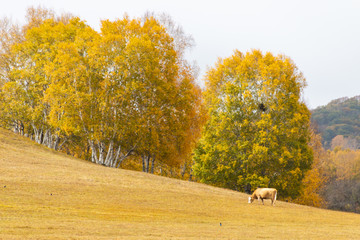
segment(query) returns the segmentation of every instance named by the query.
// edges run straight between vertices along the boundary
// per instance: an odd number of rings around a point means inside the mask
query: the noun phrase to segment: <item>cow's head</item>
[[[254,198],[250,197],[248,199],[248,203],[252,203],[254,200]]]

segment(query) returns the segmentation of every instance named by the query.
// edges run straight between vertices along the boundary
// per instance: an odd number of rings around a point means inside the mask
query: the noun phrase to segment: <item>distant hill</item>
[[[326,149],[330,149],[336,146],[341,146],[345,148],[356,149],[360,149],[360,95],[350,98],[346,97],[337,99],[332,101],[328,104],[317,108],[312,111],[312,123],[317,126],[318,130],[321,134],[323,139],[323,145]]]
[[[27,139],[0,128],[0,239],[143,239],[214,239],[360,239],[360,215],[314,208],[278,201],[275,206],[270,206],[269,200],[265,200],[265,206],[258,202],[248,204],[246,194],[196,183],[167,178],[139,172],[103,167],[50,150]]]

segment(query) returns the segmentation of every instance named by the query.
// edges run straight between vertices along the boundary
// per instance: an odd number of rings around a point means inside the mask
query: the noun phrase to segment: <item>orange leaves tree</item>
[[[305,80],[295,65],[287,56],[274,56],[270,53],[263,54],[258,49],[244,54],[238,51],[228,58],[219,60],[215,66],[208,71],[205,78],[206,82],[205,101],[208,109],[209,119],[194,155],[194,173],[200,181],[234,189],[249,191],[262,186],[269,186],[277,188],[280,195],[285,196],[296,197],[299,193],[300,185],[306,171],[310,168],[312,161],[312,152],[308,144],[310,138],[309,125],[310,113],[306,106],[301,100],[301,92],[305,85]]]
[[[174,40],[165,27],[153,17],[148,17],[143,20],[126,18],[114,21],[103,20],[100,33],[89,32],[89,36],[84,36],[84,31],[79,37],[79,41],[75,40],[72,45],[62,45],[52,71],[59,74],[58,79],[49,89],[50,99],[58,102],[60,106],[75,110],[52,109],[51,119],[55,123],[70,123],[71,131],[76,130],[87,139],[92,152],[91,158],[93,162],[115,167],[120,165],[122,160],[133,152],[138,154],[143,159],[143,171],[150,172],[150,162],[154,166],[155,159],[170,164],[178,164],[186,148],[186,153],[190,152],[189,148],[193,143],[197,136],[190,135],[188,131],[200,128],[201,121],[197,120],[200,112],[201,99],[200,90],[195,84],[191,67],[181,57],[175,49]],[[58,117],[61,112],[70,114]],[[75,101],[69,101],[69,97],[73,97]],[[66,90],[61,94],[61,88]],[[73,125],[72,122],[81,124]],[[68,128],[68,124],[62,125]],[[79,55],[80,50],[84,51]]]
[[[5,102],[18,107],[18,112],[27,117],[22,120],[31,126],[30,132],[39,143],[48,142],[58,145],[63,140],[73,138],[89,148],[91,153],[89,157],[93,162],[117,168],[125,158],[134,153],[143,159],[143,171],[151,172],[150,163],[154,166],[155,160],[172,166],[178,165],[190,154],[195,141],[199,136],[202,121],[201,112],[201,90],[195,83],[194,69],[184,58],[184,52],[191,44],[192,40],[187,36],[167,17],[158,17],[148,15],[143,18],[133,19],[126,17],[115,21],[103,20],[100,32],[94,30],[78,18],[67,15],[60,18],[39,10],[40,16],[45,17],[26,26],[24,39],[12,45],[12,54],[17,59],[10,72],[14,80],[1,86]],[[17,101],[10,102],[11,96],[19,91],[22,97]]]
[[[322,195],[325,186],[328,180],[326,176],[325,166],[328,165],[327,160],[327,154],[323,147],[321,143],[321,136],[318,134],[316,134],[314,129],[311,129],[311,139],[309,145],[313,152],[313,163],[311,169],[305,173],[299,195],[295,202],[305,205],[317,207],[325,207],[326,203]]]

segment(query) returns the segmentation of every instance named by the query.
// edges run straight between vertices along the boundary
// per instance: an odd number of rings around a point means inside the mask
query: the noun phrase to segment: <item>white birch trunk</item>
[[[37,129],[33,123],[32,125],[34,132],[35,138],[35,142],[39,144],[42,144],[43,134],[43,130],[41,129]]]
[[[151,168],[151,172],[153,175],[154,171],[155,157],[153,156],[151,163],[152,163]]]
[[[58,147],[60,142],[60,138],[57,134],[52,136],[54,137],[53,142],[53,143],[51,148],[55,150],[58,150]]]
[[[106,159],[104,159],[105,155],[104,157],[105,151],[105,145],[104,143],[100,141],[98,144],[98,148],[99,154],[98,160],[99,164],[104,164],[104,160]]]
[[[104,142],[100,141],[96,144],[92,140],[88,140],[89,143],[91,151],[91,160],[93,163],[100,164],[105,165],[103,166],[118,168],[125,158],[126,159],[133,152],[136,146],[136,145],[125,154],[124,155],[121,151],[121,146],[115,147],[113,141],[110,141],[109,145],[106,152],[106,145]]]
[[[120,165],[122,161],[123,160],[119,161],[119,157],[121,152],[121,146],[119,146],[115,156],[113,160],[113,162],[111,166],[111,167],[116,168],[118,168]]]
[[[41,144],[42,144],[50,148],[51,148],[51,131],[48,129],[47,129],[44,134],[43,139]]]
[[[106,153],[105,163],[104,161],[105,166],[109,166],[107,167],[111,166],[111,164],[113,160],[114,156],[113,155],[113,141],[111,141],[109,145],[107,155]]]
[[[97,151],[96,147],[94,143],[94,141],[90,140],[89,139],[89,143],[92,153],[91,161],[94,163],[98,164]]]

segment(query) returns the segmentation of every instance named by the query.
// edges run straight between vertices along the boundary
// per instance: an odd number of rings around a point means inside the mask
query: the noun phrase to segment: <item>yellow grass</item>
[[[271,207],[267,200],[264,207],[256,202],[248,204],[246,194],[195,183],[166,178],[138,172],[107,168],[66,156],[37,145],[25,138],[17,136],[0,128],[0,239],[360,239],[360,215],[319,209],[296,205],[278,201],[275,207]]]

